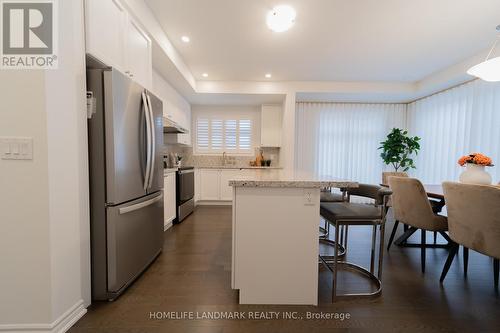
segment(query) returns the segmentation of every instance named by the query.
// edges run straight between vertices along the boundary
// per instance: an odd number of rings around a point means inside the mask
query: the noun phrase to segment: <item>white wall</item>
[[[0,160],[0,254],[0,330],[50,332],[61,331],[85,313],[82,277],[86,279],[88,272],[86,235],[82,235],[88,228],[88,191],[84,77],[83,0],[59,1],[59,70],[0,71],[0,99],[3,103],[0,115],[0,136],[22,136],[33,137],[34,147],[34,160],[22,161]]]
[[[0,325],[17,323],[21,324],[37,322],[46,322],[50,320],[51,310],[47,303],[50,298],[50,270],[49,231],[47,134],[44,89],[44,73],[40,71],[12,71],[0,70],[0,99],[2,103],[2,110],[0,114],[0,136],[24,136],[33,137],[34,145],[34,156],[32,161],[14,161],[0,160],[0,254],[0,296]],[[25,92],[30,92],[28,97]]]

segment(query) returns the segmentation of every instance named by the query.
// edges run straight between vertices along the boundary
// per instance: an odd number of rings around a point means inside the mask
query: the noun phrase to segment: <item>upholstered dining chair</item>
[[[427,194],[421,182],[417,179],[405,177],[390,177],[389,182],[390,188],[393,192],[392,197],[392,202],[395,219],[410,226],[407,233],[411,234],[415,232],[419,229],[421,230],[421,243],[419,247],[421,248],[421,267],[422,273],[425,273],[426,250],[426,231],[433,231],[440,232],[446,239],[448,236],[444,232],[448,229],[447,218],[435,213],[428,199]]]
[[[382,183],[385,187],[389,185],[389,177],[408,177],[408,174],[405,172],[383,172],[382,175]],[[387,249],[388,250],[389,250],[391,246],[399,225],[400,221],[396,220],[395,219],[393,228],[388,242]],[[392,207],[392,201],[390,197],[389,197],[387,201],[386,208],[389,209]],[[404,231],[408,230],[406,225],[404,225],[404,226]]]
[[[447,273],[460,245],[493,258],[494,285],[498,288],[499,274],[500,244],[500,189],[498,186],[476,185],[448,182],[444,182],[443,186],[448,215],[449,235],[453,242],[449,255],[440,278],[441,283],[445,278]]]

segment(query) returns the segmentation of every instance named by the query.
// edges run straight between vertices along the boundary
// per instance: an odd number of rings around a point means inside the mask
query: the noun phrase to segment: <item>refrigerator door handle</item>
[[[150,97],[148,93],[146,93],[146,97],[148,105],[148,109],[150,114],[151,138],[151,161],[150,174],[148,188],[151,188],[153,183],[154,177],[155,162],[156,152],[156,134],[155,121],[152,109],[151,101]]]
[[[146,124],[146,165],[145,172],[144,187],[145,192],[149,188],[151,173],[151,140],[151,119],[150,121],[151,114],[149,110],[148,102],[146,96],[145,92],[142,92],[142,99],[144,107],[145,112]]]
[[[125,214],[131,212],[136,211],[151,205],[163,199],[163,194],[161,194],[156,197],[152,199],[148,200],[144,202],[125,207],[119,209],[119,214]]]

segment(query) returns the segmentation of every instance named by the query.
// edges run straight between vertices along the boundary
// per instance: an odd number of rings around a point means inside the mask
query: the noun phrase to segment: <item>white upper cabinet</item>
[[[152,82],[152,41],[133,19],[119,0],[85,0],[86,52],[92,55],[107,65],[116,68],[129,76],[147,88],[151,90]]]
[[[106,64],[115,67],[124,72],[126,67],[125,60],[125,29],[127,18],[127,12],[119,1],[115,0],[86,0],[85,16],[86,24],[86,51],[94,56]]]
[[[126,57],[127,70],[124,72],[137,80],[136,81],[151,89],[152,83],[152,47],[151,40],[148,36],[138,25],[134,20],[129,19],[127,21]]]
[[[261,147],[281,147],[282,125],[282,105],[262,105],[261,114]]]

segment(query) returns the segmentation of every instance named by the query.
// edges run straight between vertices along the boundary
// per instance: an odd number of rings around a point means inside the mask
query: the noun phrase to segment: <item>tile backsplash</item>
[[[174,153],[182,156],[182,165],[187,165],[197,167],[213,167],[222,166],[222,154],[218,155],[194,155],[192,147],[187,147],[179,145],[167,144],[164,147],[164,155]],[[251,161],[255,160],[256,154],[262,149],[264,158],[272,160],[271,166],[279,166],[279,148],[259,148],[256,147],[254,156],[240,156],[227,154],[226,161],[226,166],[243,167],[248,167]]]

